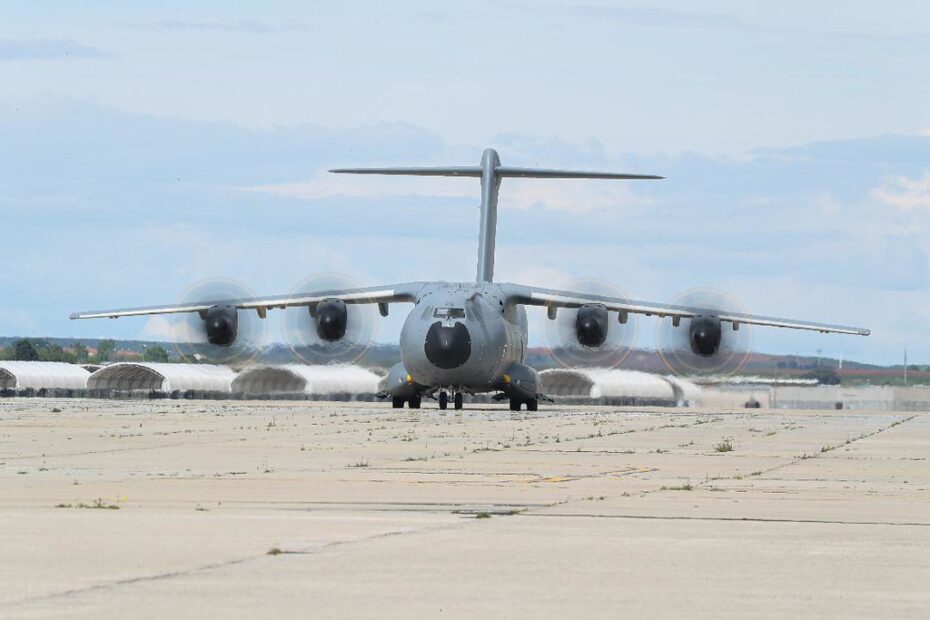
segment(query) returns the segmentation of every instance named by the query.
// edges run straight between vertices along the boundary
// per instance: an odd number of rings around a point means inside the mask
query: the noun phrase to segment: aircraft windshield
[[[437,308],[434,312],[434,317],[444,319],[465,319],[465,312],[464,308]]]

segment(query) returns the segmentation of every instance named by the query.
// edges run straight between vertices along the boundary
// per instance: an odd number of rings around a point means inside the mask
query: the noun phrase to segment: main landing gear
[[[449,394],[445,391],[439,391],[438,398],[439,408],[442,410],[446,410],[449,403]],[[454,410],[461,410],[463,407],[463,396],[462,392],[456,392],[453,397]]]
[[[527,411],[538,411],[538,399],[536,398],[529,399],[523,400],[512,398],[510,400],[510,411],[520,411],[521,405],[525,403]]]
[[[392,407],[396,409],[402,409],[405,403],[407,403],[410,409],[420,409],[422,400],[420,396],[407,398],[399,397],[394,397],[392,400]]]

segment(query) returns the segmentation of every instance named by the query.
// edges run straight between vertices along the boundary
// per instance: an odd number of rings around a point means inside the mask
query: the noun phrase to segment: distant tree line
[[[113,360],[116,349],[116,342],[110,338],[99,341],[96,347],[96,352],[92,354],[87,346],[79,342],[73,344],[66,348],[43,339],[22,338],[14,342],[0,351],[0,359],[14,361],[38,361],[80,363],[103,363]],[[162,347],[155,344],[146,348],[143,357],[144,361],[151,362],[169,362],[169,353]]]
[[[817,380],[818,384],[823,385],[839,385],[841,382],[841,378],[835,369],[831,368],[819,368],[804,375],[805,378],[809,378]]]

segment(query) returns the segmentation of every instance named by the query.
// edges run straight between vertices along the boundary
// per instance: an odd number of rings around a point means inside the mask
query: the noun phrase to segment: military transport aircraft
[[[215,298],[173,305],[74,313],[72,319],[110,318],[175,313],[198,313],[200,328],[211,345],[229,348],[237,339],[240,312],[255,312],[263,320],[271,309],[306,307],[321,341],[334,342],[345,339],[350,315],[346,305],[376,304],[382,316],[387,316],[390,304],[413,303],[400,335],[401,361],[389,371],[383,397],[390,397],[395,408],[419,408],[424,397],[437,398],[440,408],[446,409],[451,397],[455,409],[462,408],[464,393],[496,392],[499,399],[509,399],[511,410],[536,410],[542,397],[537,371],[525,364],[528,336],[526,306],[544,306],[554,321],[560,308],[573,313],[572,332],[579,346],[594,349],[604,346],[610,329],[623,329],[631,313],[666,318],[686,336],[689,353],[699,358],[712,358],[720,353],[725,331],[736,330],[743,324],[868,336],[868,329],[758,316],[715,308],[645,302],[618,297],[493,282],[499,186],[503,178],[594,179],[644,180],[664,178],[658,176],[527,168],[503,166],[495,149],[485,149],[479,166],[441,167],[359,168],[334,169],[332,173],[466,177],[480,178],[481,187],[479,244],[476,282],[410,282],[377,287],[314,291],[289,295],[239,299]],[[610,328],[612,315],[619,324]]]

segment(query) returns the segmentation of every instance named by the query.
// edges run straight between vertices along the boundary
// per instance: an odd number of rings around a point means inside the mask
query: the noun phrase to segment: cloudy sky
[[[508,181],[502,189],[497,279],[552,287],[595,275],[633,298],[666,301],[695,286],[725,290],[755,313],[868,326],[875,332],[869,339],[755,330],[756,349],[896,363],[906,344],[911,359],[930,363],[930,5],[924,2],[599,2],[472,2],[449,10],[434,2],[320,2],[4,3],[0,8],[0,260],[0,335],[160,337],[166,326],[143,319],[73,323],[65,317],[73,310],[172,302],[199,280],[221,276],[242,282],[258,294],[289,292],[316,273],[340,273],[363,285],[418,279],[470,280],[475,276],[477,184],[468,180],[329,177],[324,169],[343,164],[472,164],[485,146],[496,146],[507,164],[591,168],[666,175],[667,181],[642,183]],[[396,339],[401,319],[396,312],[380,326],[379,340]],[[656,328],[643,321],[638,344],[651,346]]]

